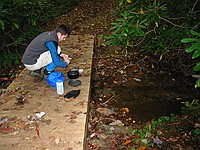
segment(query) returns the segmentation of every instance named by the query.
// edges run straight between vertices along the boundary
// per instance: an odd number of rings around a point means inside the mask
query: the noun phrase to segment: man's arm
[[[56,49],[56,47],[52,41],[49,41],[45,43],[46,46],[50,52],[52,59],[53,63],[57,66],[64,68],[67,66],[67,63],[61,60],[60,59]]]

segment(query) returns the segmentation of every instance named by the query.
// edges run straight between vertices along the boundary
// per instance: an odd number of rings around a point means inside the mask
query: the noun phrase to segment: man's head
[[[67,26],[63,25],[60,25],[56,27],[55,31],[57,34],[59,42],[66,40],[66,38],[70,35],[71,31],[70,30]]]

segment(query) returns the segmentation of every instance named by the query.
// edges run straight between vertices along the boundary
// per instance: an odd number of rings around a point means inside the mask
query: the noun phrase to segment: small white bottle
[[[62,80],[58,80],[56,83],[57,91],[58,94],[60,95],[64,94],[64,90],[63,81]]]

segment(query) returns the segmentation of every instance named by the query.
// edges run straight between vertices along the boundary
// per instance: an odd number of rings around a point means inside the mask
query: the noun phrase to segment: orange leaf
[[[131,140],[127,140],[127,141],[123,143],[123,146],[125,146],[129,144],[130,142],[131,144]]]
[[[148,147],[145,146],[140,146],[138,150],[144,150]]]
[[[138,68],[137,64],[136,66],[135,64],[133,67],[134,70],[137,70]]]
[[[10,79],[7,77],[0,77],[0,81],[5,81]]]

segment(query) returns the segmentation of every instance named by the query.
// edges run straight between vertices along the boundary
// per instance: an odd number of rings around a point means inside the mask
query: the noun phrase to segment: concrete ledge
[[[70,38],[60,45],[63,53],[66,53],[73,58],[70,65],[65,69],[58,68],[56,71],[62,72],[67,79],[64,84],[66,93],[72,90],[80,89],[81,93],[76,99],[68,100],[62,96],[58,96],[55,89],[54,89],[44,80],[41,82],[33,78],[28,75],[28,70],[25,69],[14,81],[7,89],[5,93],[1,95],[0,100],[2,103],[0,109],[0,118],[4,117],[8,119],[8,121],[1,124],[0,129],[6,126],[13,130],[4,132],[0,131],[0,149],[16,150],[20,150],[24,149],[29,150],[37,149],[42,150],[68,150],[66,149],[80,150],[84,149],[84,142],[86,134],[87,122],[87,115],[90,92],[90,87],[91,73],[93,50],[94,40],[94,36],[88,35],[70,35]],[[79,67],[83,69],[83,72],[79,78],[82,83],[76,87],[68,86],[67,71],[75,67]],[[27,118],[29,116],[34,116],[36,112],[45,112],[45,115],[41,119],[37,119],[31,123]],[[24,97],[26,103],[22,104],[18,104],[15,97]]]

